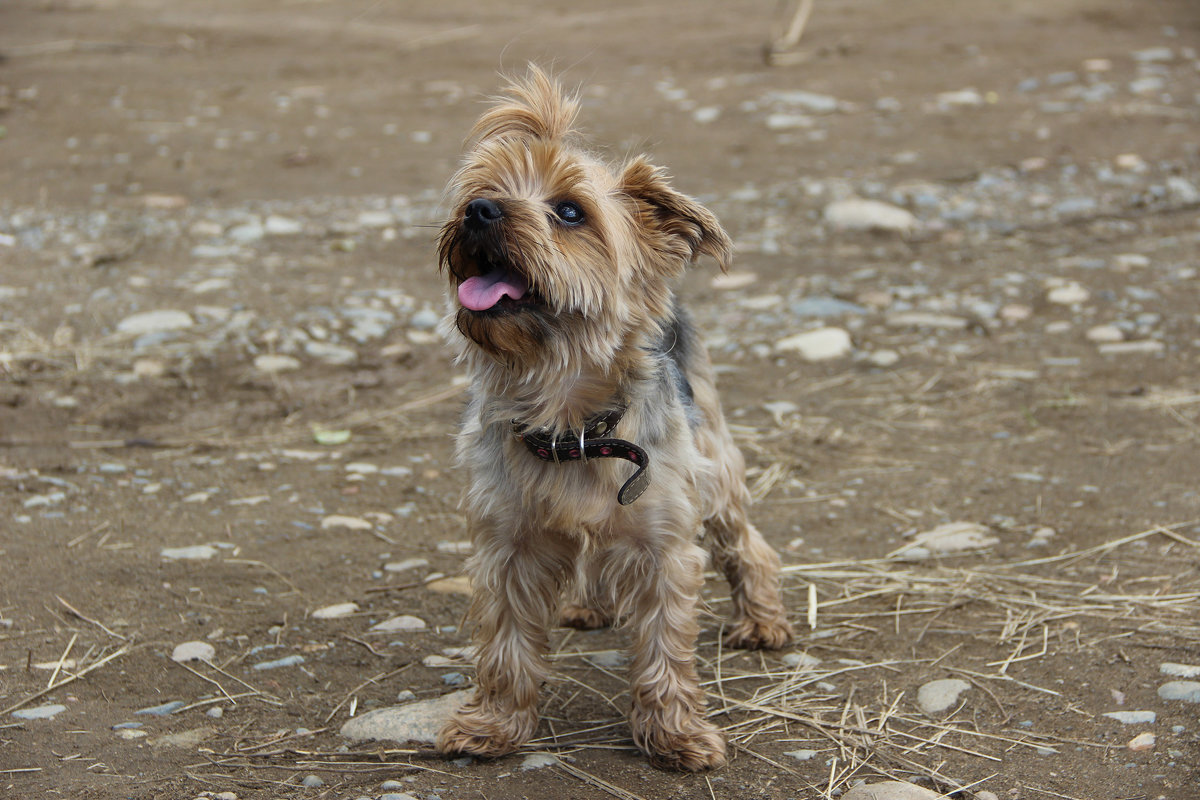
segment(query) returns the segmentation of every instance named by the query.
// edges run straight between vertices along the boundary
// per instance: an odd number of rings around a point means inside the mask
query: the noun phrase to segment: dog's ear
[[[695,200],[673,189],[664,170],[650,164],[643,156],[639,156],[625,166],[620,177],[620,190],[636,207],[634,219],[655,248],[686,263],[692,263],[702,254],[712,256],[724,272],[728,270],[732,257],[732,241],[711,212]]]
[[[573,129],[579,106],[578,98],[567,94],[556,80],[534,64],[529,64],[526,77],[512,80],[472,129],[470,137],[475,142],[502,136],[530,137],[547,141],[566,137]]]

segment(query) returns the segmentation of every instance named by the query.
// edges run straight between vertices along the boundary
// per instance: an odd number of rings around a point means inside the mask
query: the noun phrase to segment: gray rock
[[[270,374],[298,370],[301,366],[301,362],[293,356],[281,354],[260,354],[254,360],[253,365],[256,370]]]
[[[175,548],[163,548],[160,552],[161,557],[170,560],[205,560],[213,558],[217,552],[215,547],[208,545],[196,545],[194,546]]]
[[[194,322],[191,316],[185,311],[174,309],[162,309],[130,315],[121,320],[117,325],[117,332],[133,335],[140,335],[185,329],[193,326]]]
[[[800,318],[813,317],[820,318],[847,315],[861,315],[867,312],[866,308],[857,304],[830,297],[816,296],[805,298],[790,305],[791,313]]]
[[[355,362],[358,357],[357,351],[351,348],[320,341],[309,341],[304,344],[305,353],[326,363],[336,365],[347,365]]]
[[[1117,711],[1115,712],[1105,712],[1103,716],[1117,721],[1123,724],[1152,724],[1156,722],[1157,714],[1153,711]]]
[[[427,330],[435,328],[440,323],[441,315],[432,309],[423,309],[418,311],[410,318],[409,323],[410,327],[419,330]]]
[[[559,763],[558,757],[548,753],[533,753],[524,758],[519,768],[523,771],[535,770],[549,766],[553,766]]]
[[[254,670],[259,671],[269,670],[302,664],[305,660],[302,655],[296,654],[270,661],[257,663],[253,667]]]
[[[821,361],[844,357],[853,351],[853,344],[849,333],[841,328],[825,327],[793,335],[775,342],[774,347],[775,352],[796,352],[807,361]]]
[[[187,704],[182,701],[171,701],[160,705],[144,708],[133,712],[136,714],[155,716],[169,716],[181,709]]]
[[[1175,663],[1168,662],[1160,663],[1160,673],[1182,678],[1195,678],[1200,677],[1200,666]]]
[[[818,751],[809,749],[798,750],[785,752],[784,755],[788,756],[798,761],[809,761],[818,755]]]
[[[914,784],[898,781],[887,781],[873,784],[862,784],[854,787],[842,795],[842,800],[939,800],[942,795]]]
[[[19,709],[12,712],[12,716],[18,719],[28,720],[45,719],[49,719],[66,710],[66,706],[59,704],[48,704],[42,706]]]
[[[319,788],[324,786],[325,784],[324,780],[315,775],[307,775],[302,781],[302,785],[306,788]]]
[[[848,230],[871,230],[900,233],[909,233],[918,226],[918,219],[905,209],[883,202],[859,198],[851,198],[846,200],[836,201],[826,206],[823,212],[823,218],[826,223],[837,229]]]
[[[403,743],[414,742],[434,744],[439,731],[452,715],[471,695],[471,689],[454,692],[434,699],[374,710],[348,720],[342,727],[340,732],[343,737],[356,741],[381,740]]]
[[[962,693],[970,688],[970,683],[960,679],[941,679],[926,683],[919,688],[917,696],[917,702],[922,711],[931,716],[943,713],[956,705]]]
[[[177,662],[198,661],[210,663],[215,656],[215,649],[213,645],[207,642],[197,641],[189,641],[178,645],[172,650],[171,659]]]
[[[1194,703],[1200,703],[1200,682],[1194,681],[1181,680],[1179,681],[1171,681],[1159,687],[1158,695],[1161,699],[1169,701],[1182,701]]]

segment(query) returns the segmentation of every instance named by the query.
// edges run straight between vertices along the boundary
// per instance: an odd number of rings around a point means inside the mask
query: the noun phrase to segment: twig
[[[44,696],[54,690],[73,682],[117,658],[128,653],[133,648],[129,645],[125,646],[77,673],[71,675],[59,682],[29,696],[6,708],[0,710],[0,717],[5,716],[35,700]]]
[[[86,616],[75,608],[60,596],[55,594],[56,599],[73,615],[82,620],[98,627],[108,634],[123,641],[128,641],[127,637],[121,635],[113,631],[98,621]]]

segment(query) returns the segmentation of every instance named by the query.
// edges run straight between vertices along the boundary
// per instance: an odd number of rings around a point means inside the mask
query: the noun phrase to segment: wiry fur
[[[455,304],[443,327],[473,379],[456,452],[471,476],[464,503],[475,549],[467,564],[475,592],[470,612],[479,645],[476,694],[442,730],[438,746],[445,752],[496,756],[512,751],[532,735],[537,723],[537,691],[547,672],[543,658],[564,590],[571,589],[570,603],[560,610],[565,623],[587,628],[626,619],[633,634],[630,720],[634,741],[656,765],[693,771],[724,764],[725,741],[704,716],[704,699],[693,666],[697,606],[705,555],[696,542],[702,532],[732,588],[734,613],[726,642],[736,647],[781,647],[792,635],[779,596],[777,556],[748,521],[744,462],[725,425],[707,355],[674,296],[673,279],[702,254],[727,267],[732,243],[709,210],[671,188],[665,173],[639,157],[614,169],[586,152],[573,126],[578,103],[533,66],[476,124],[465,162],[449,184],[452,212],[439,237],[439,258],[454,288],[500,261],[527,277],[531,302],[516,309],[476,312]],[[646,493],[632,505],[617,505],[616,493],[633,468],[615,458],[557,465],[534,458],[513,434],[512,422],[556,432],[582,429],[585,420],[619,406],[627,408],[613,435],[635,442],[650,454],[652,480]],[[492,202],[503,218],[485,230],[467,224],[468,204],[479,197]],[[553,209],[565,200],[580,207],[584,223],[564,226]]]

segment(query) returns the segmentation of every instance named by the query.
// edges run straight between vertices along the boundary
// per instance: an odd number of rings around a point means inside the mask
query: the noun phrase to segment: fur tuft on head
[[[476,142],[498,137],[515,137],[539,139],[546,141],[564,138],[572,132],[579,106],[578,98],[567,94],[558,82],[537,66],[531,63],[524,78],[514,78],[471,130],[471,139]]]

